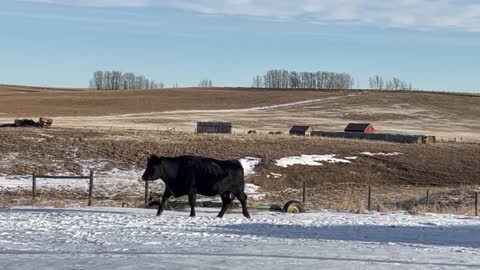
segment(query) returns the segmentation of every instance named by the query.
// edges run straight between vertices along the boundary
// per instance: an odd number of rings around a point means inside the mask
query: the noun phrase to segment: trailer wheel
[[[291,200],[286,203],[283,209],[284,212],[288,213],[292,213],[296,214],[305,212],[305,210],[303,206],[299,201]]]

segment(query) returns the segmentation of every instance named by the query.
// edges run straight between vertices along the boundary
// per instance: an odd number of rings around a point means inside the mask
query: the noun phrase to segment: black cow
[[[247,196],[244,192],[244,171],[242,166],[238,160],[229,160],[223,161],[210,158],[195,156],[181,156],[173,158],[153,155],[148,160],[147,167],[142,177],[143,181],[153,181],[161,178],[164,182],[166,187],[156,216],[161,215],[164,209],[166,202],[170,196],[178,197],[188,195],[189,204],[191,208],[190,216],[195,217],[195,202],[197,193],[206,196],[213,196],[220,195],[223,203],[222,208],[217,217],[223,217],[227,209],[235,197],[241,202],[244,217],[250,218],[246,204]]]

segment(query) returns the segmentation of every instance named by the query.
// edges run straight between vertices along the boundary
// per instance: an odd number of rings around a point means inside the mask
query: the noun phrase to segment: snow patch
[[[369,156],[395,156],[403,154],[398,152],[386,153],[380,152],[376,153],[366,152],[362,152],[359,154]]]
[[[6,155],[2,158],[0,158],[0,167],[7,165],[8,165],[12,162],[13,162],[18,159],[17,158],[19,154],[19,153],[14,152],[12,153],[8,153],[10,154]]]
[[[40,136],[48,138],[53,138],[56,136],[52,135],[43,133],[39,133],[39,137]]]
[[[42,142],[46,140],[45,138],[27,137],[29,136],[21,136],[22,139],[31,141],[36,142]]]
[[[244,158],[239,160],[244,170],[244,176],[246,177],[250,175],[255,173],[254,170],[257,165],[261,162],[261,160],[260,158],[250,157],[246,157]]]
[[[124,170],[116,168],[113,169],[103,174],[105,175],[120,178],[125,178],[136,179],[141,180],[141,176],[142,176],[145,170],[141,168],[135,168],[128,170]]]
[[[282,177],[284,175],[275,173],[271,172],[273,173],[271,173],[266,177],[269,178],[272,176],[274,177],[272,178],[278,179]]]
[[[11,176],[11,177],[4,174],[0,174],[0,188],[6,188],[27,187],[31,187],[32,183],[32,176]]]
[[[321,166],[324,164],[320,162],[333,163],[350,163],[352,162],[346,159],[336,158],[337,154],[330,154],[326,155],[306,155],[287,157],[280,159],[276,161],[276,166],[283,167],[287,167],[293,165],[298,165],[317,166]]]
[[[256,200],[260,200],[264,199],[266,195],[263,193],[262,193],[259,191],[260,187],[256,185],[250,183],[246,183],[248,184],[245,184],[244,192],[247,194],[249,199]]]

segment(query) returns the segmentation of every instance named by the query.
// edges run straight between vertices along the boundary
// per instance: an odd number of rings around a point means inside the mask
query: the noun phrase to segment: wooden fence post
[[[371,193],[371,186],[369,186],[368,189],[368,211],[371,211],[372,200]]]
[[[304,181],[303,184],[303,192],[302,201],[305,206],[306,200],[306,181]]]
[[[36,176],[34,172],[32,175],[32,204],[34,205],[36,201]]]
[[[149,188],[149,182],[147,181],[145,181],[145,208],[149,207],[148,206],[148,202]]]
[[[92,204],[93,187],[94,183],[94,171],[92,170],[90,170],[89,181],[89,189],[88,202],[88,206],[91,206]]]

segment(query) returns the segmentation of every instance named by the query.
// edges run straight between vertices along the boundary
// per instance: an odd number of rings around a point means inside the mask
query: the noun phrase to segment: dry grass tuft
[[[366,209],[365,210],[365,205],[364,201],[357,201],[356,207],[355,209],[355,213],[358,214],[364,214]]]

